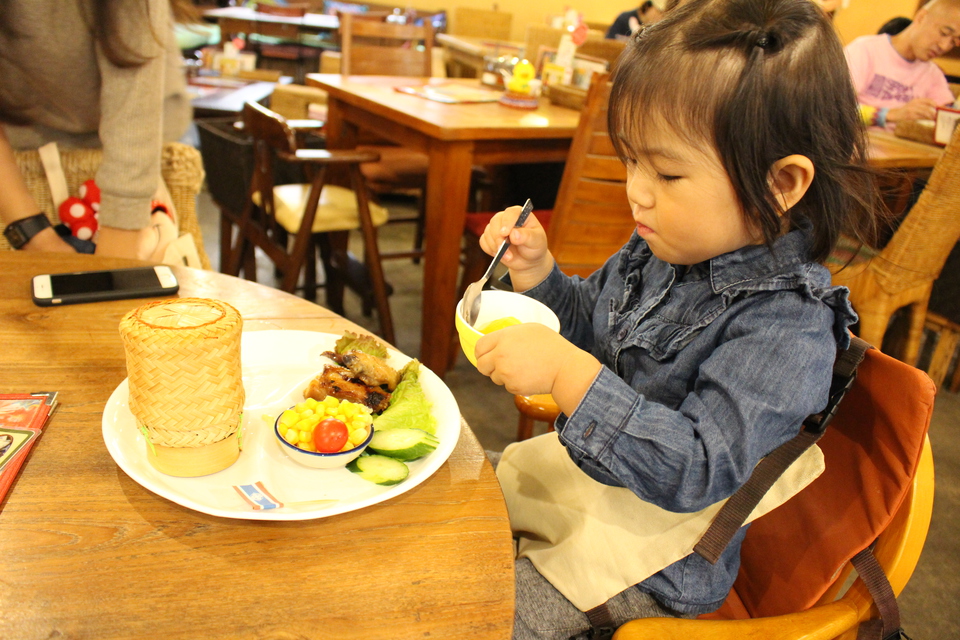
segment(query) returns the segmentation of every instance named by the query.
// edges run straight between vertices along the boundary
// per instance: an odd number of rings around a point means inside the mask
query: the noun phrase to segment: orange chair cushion
[[[928,375],[871,348],[859,368],[857,380],[819,444],[825,456],[826,471],[803,492],[779,508],[753,523],[742,547],[740,572],[734,588],[743,608],[731,607],[731,615],[770,616],[805,610],[818,602],[853,555],[870,545],[888,525],[907,494],[917,468],[931,417],[936,389]]]
[[[312,232],[319,233],[359,229],[361,225],[356,195],[354,191],[336,185],[324,185],[315,215]],[[295,235],[299,230],[311,189],[311,184],[288,184],[275,187],[273,191],[276,221],[288,232]],[[389,216],[388,210],[373,202],[368,202],[372,223],[378,227],[385,223]],[[256,192],[252,197],[255,204],[260,205],[260,193]]]

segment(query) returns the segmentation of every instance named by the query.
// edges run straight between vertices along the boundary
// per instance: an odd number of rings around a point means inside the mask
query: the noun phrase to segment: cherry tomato
[[[321,421],[315,428],[313,434],[314,443],[315,447],[318,452],[329,453],[337,452],[341,450],[348,439],[349,432],[347,426],[341,421],[334,418],[328,418]]]

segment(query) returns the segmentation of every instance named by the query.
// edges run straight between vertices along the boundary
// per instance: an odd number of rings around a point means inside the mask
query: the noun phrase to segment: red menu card
[[[0,394],[0,504],[4,500],[30,450],[40,435],[57,405],[57,392],[38,392],[21,394]]]

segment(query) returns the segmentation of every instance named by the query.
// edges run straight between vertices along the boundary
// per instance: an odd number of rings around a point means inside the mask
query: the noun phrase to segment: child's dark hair
[[[856,97],[839,39],[825,14],[811,0],[690,0],[668,13],[663,20],[639,32],[617,62],[610,99],[609,126],[618,154],[625,160],[642,151],[645,129],[666,126],[695,146],[710,144],[716,151],[732,183],[747,221],[758,227],[768,246],[788,228],[796,228],[804,218],[812,225],[812,260],[824,261],[843,230],[869,243],[874,239],[877,196],[874,178],[866,166],[866,134],[860,119]],[[811,159],[816,174],[805,196],[785,214],[771,192],[769,171],[774,162],[794,153]]]

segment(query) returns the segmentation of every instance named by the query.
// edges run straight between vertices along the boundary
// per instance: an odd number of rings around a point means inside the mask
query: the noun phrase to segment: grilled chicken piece
[[[319,401],[330,395],[341,400],[346,400],[367,406],[375,412],[381,412],[386,409],[389,404],[390,394],[375,386],[370,386],[355,378],[350,370],[342,367],[331,365],[326,365],[322,373],[315,377],[304,391],[304,398],[312,398]]]
[[[392,391],[400,381],[400,373],[391,367],[381,358],[356,350],[352,350],[341,354],[333,352],[327,352],[323,354],[351,371],[353,375],[366,384],[374,387],[384,385]]]

